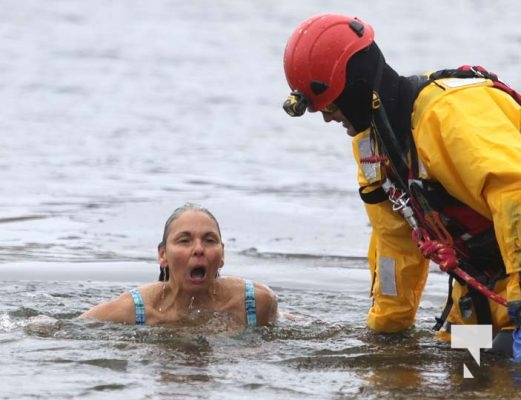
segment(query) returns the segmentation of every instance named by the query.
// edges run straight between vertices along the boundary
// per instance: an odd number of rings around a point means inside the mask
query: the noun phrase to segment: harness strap
[[[497,74],[491,72],[480,66],[463,65],[456,69],[446,69],[435,72],[430,75],[430,81],[433,81],[437,79],[451,77],[462,78],[471,77],[476,77],[488,79],[492,82],[494,87],[501,89],[509,94],[521,105],[521,94],[505,83],[498,78]]]
[[[363,191],[370,186],[368,185],[369,186],[364,186],[359,188],[359,194],[363,202],[367,204],[377,204],[388,200],[388,197],[384,190],[380,187],[367,193]]]
[[[487,297],[482,293],[478,290],[470,286],[468,289],[476,313],[477,323],[481,325],[481,324],[492,325],[492,317]]]
[[[387,166],[392,170],[395,180],[403,190],[407,190],[407,180],[409,168],[407,157],[407,149],[404,150],[403,145],[398,140],[390,123],[385,110],[378,93],[374,91],[372,103],[373,113],[373,121],[371,127],[372,134],[376,134],[376,139],[382,151],[391,161]]]
[[[452,294],[453,286],[453,282],[454,278],[451,274],[450,277],[448,281],[449,286],[448,289],[448,295],[445,306],[440,316],[441,317],[435,317],[436,323],[433,328],[433,330],[438,331],[439,331],[445,322],[452,308],[453,304]]]

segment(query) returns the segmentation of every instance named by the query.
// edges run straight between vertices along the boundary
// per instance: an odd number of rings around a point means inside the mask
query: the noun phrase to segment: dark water
[[[0,0],[0,160],[2,184],[0,188],[0,399],[171,399],[288,399],[517,398],[521,367],[497,356],[482,354],[479,367],[469,354],[434,340],[431,329],[446,294],[446,278],[433,268],[414,329],[397,336],[379,336],[365,329],[365,315],[370,305],[369,280],[365,257],[369,228],[358,196],[350,142],[340,127],[323,124],[316,115],[290,120],[280,108],[288,90],[282,72],[282,53],[287,36],[300,21],[314,13],[331,11],[357,15],[371,22],[389,63],[404,74],[465,64],[482,64],[520,89],[521,8],[513,0],[423,3],[404,1],[264,1],[95,0]],[[274,327],[232,332],[219,316],[202,327],[142,328],[75,320],[78,315],[91,306],[158,277],[155,249],[165,219],[175,207],[186,201],[200,202],[219,217],[226,247],[225,272],[265,282],[277,291],[281,309],[300,316],[296,321],[283,319]],[[463,379],[464,362],[476,378]]]
[[[439,296],[427,295],[423,302],[416,329],[396,336],[375,335],[364,327],[363,311],[367,308],[367,299],[359,289],[363,271],[348,262],[320,260],[312,273],[317,280],[321,269],[343,278],[347,291],[323,283],[314,288],[303,283],[284,286],[274,285],[283,308],[297,314],[301,319],[294,321],[283,319],[274,327],[231,332],[226,327],[226,322],[217,318],[198,329],[189,327],[169,328],[127,326],[74,319],[87,304],[111,297],[132,286],[135,282],[34,280],[3,282],[3,313],[0,320],[0,344],[2,379],[1,398],[155,398],[240,399],[250,396],[261,399],[279,399],[432,398],[510,398],[519,390],[520,368],[497,356],[482,353],[481,366],[477,366],[467,351],[451,350],[449,345],[435,341],[430,330],[432,323],[430,316],[438,311],[433,305]],[[463,379],[463,362],[469,367],[475,379]],[[278,262],[266,262],[263,266],[272,272],[280,266]],[[294,278],[302,272],[290,267],[289,275]],[[290,264],[296,260],[288,259],[279,263]]]

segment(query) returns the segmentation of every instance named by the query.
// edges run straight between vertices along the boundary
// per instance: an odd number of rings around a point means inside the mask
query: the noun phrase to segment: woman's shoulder
[[[243,278],[236,276],[220,276],[218,279],[219,285],[228,290],[244,290],[247,281]]]
[[[266,325],[277,320],[278,312],[278,303],[276,294],[269,286],[263,283],[235,276],[224,276],[219,278],[222,286],[237,302],[240,298],[242,305],[246,294],[246,287],[250,282],[252,285],[255,298],[255,303],[257,319],[257,325]]]
[[[273,290],[267,285],[263,283],[256,281],[236,276],[223,276],[218,279],[223,288],[230,290],[237,290],[244,291],[249,284],[253,285],[254,291],[256,295],[259,294],[262,296],[266,295],[271,296],[274,294]]]
[[[238,291],[243,292],[246,290],[247,285],[252,285],[256,294],[259,293],[262,295],[272,294],[273,292],[266,284],[252,280],[236,276],[223,276],[219,278],[220,285],[224,288],[228,290]]]
[[[152,296],[163,286],[163,282],[151,282],[153,283],[148,283],[134,288],[125,293],[130,293],[133,291],[138,291],[145,300],[145,302],[147,298]]]
[[[228,284],[238,288],[235,290],[241,290],[241,293],[246,293],[246,284],[251,283],[253,287],[258,325],[266,325],[277,320],[278,312],[278,302],[276,293],[266,284],[260,282],[237,277],[227,277]]]
[[[98,304],[82,314],[79,318],[91,318],[101,320],[125,323],[132,323],[134,318],[134,301],[128,290],[112,300]]]
[[[257,311],[257,325],[266,325],[272,323],[276,321],[278,316],[278,301],[276,293],[267,285],[259,282],[255,282],[253,283],[255,290],[255,296]]]

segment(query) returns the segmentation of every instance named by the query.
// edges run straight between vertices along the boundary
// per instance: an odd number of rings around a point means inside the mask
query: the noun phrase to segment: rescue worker
[[[518,94],[481,67],[467,67],[408,77],[400,76],[386,61],[375,41],[373,28],[361,19],[335,14],[320,14],[305,20],[291,34],[284,51],[284,71],[291,93],[282,106],[290,116],[301,116],[306,111],[321,112],[324,122],[340,122],[352,139],[353,153],[359,168],[358,178],[361,196],[372,228],[368,257],[372,280],[371,292],[373,300],[367,319],[368,326],[377,332],[392,333],[412,327],[426,281],[431,259],[449,274],[449,296],[435,327],[442,339],[449,340],[452,324],[491,324],[494,338],[509,338],[498,345],[501,350],[507,342],[509,354],[514,349],[514,357],[521,362],[519,330],[521,322],[521,293],[520,282],[521,260],[521,100]]]

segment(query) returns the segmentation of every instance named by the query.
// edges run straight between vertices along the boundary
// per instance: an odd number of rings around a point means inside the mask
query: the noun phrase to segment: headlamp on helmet
[[[283,104],[283,108],[287,114],[293,117],[299,117],[303,115],[309,105],[309,101],[303,93],[296,91],[292,91],[288,97]]]

